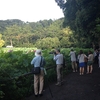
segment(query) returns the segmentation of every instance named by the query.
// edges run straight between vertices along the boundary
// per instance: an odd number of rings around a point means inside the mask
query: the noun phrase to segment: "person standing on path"
[[[100,48],[99,50],[98,61],[99,67],[100,69]]]
[[[55,51],[54,58],[55,62],[56,60],[56,66],[57,64],[56,68],[57,76],[57,81],[56,85],[59,86],[61,86],[62,76],[63,62],[63,54],[60,53],[60,49],[56,49]]]
[[[94,64],[98,64],[98,54],[99,54],[97,49],[95,49],[93,54],[94,58]]]
[[[87,59],[87,56],[82,52],[84,51],[80,50],[80,54],[78,55],[79,65],[80,71],[80,75],[83,75],[84,73],[85,61],[84,62],[85,56]]]
[[[92,73],[93,69],[93,54],[90,50],[89,52],[87,65],[87,74],[90,73]]]
[[[34,74],[34,89],[35,97],[38,97],[38,93],[40,97],[41,96],[44,94],[42,94],[43,90],[44,82],[44,70],[45,60],[43,56],[42,58],[42,54],[41,50],[38,49],[37,51],[36,49],[35,56],[32,60],[31,63],[31,65],[34,65],[34,67],[40,67],[41,71],[40,70],[40,74]],[[38,90],[39,88],[39,92]]]
[[[72,48],[69,55],[71,56],[72,67],[73,71],[73,72],[77,72],[77,68],[76,57],[76,53]]]

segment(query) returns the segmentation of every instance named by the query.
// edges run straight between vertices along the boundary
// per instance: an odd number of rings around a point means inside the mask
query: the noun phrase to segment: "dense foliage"
[[[7,48],[4,49],[0,49],[0,98],[2,98],[2,100],[7,100],[8,96],[9,98],[9,100],[21,100],[19,99],[29,95],[31,93],[33,93],[33,74],[29,74],[29,75],[27,74],[31,72],[32,67],[30,63],[32,59],[34,56],[34,52],[35,48],[14,48],[11,50],[10,50]],[[53,69],[51,69],[48,71],[47,72],[47,78],[49,78],[49,81],[54,81],[56,78],[56,76],[54,68],[55,68],[55,63],[53,59],[53,54],[50,54],[48,53],[52,51],[50,50],[43,50],[43,51],[42,55],[44,56],[46,60],[46,64],[45,68],[51,67],[52,68],[53,66]],[[63,54],[65,51],[66,50],[63,50]],[[65,54],[67,54],[66,52]],[[52,75],[51,73],[52,71]]]
[[[77,38],[81,44],[85,46],[86,47],[99,45],[100,48],[100,33],[99,35],[100,31],[100,11],[99,13],[100,7],[100,0],[55,0],[59,6],[60,6],[64,13],[65,17],[63,25],[64,27],[69,26],[70,26],[71,29],[75,31],[75,34],[77,34]]]
[[[19,20],[10,20],[0,21],[0,30],[1,28],[0,33],[2,34],[2,38],[5,42],[5,43],[4,47],[8,45],[13,45],[15,47],[33,47],[33,46],[45,49],[56,47],[70,47],[78,45],[78,42],[75,36],[74,34],[73,36],[73,32],[69,27],[63,28],[62,25],[64,19],[62,18],[60,19],[52,21],[54,20],[46,20],[35,22],[29,22],[25,23]],[[4,25],[2,28],[2,24]]]
[[[3,39],[2,41],[2,34],[0,34],[0,46],[1,48],[4,44],[5,43]]]
[[[8,100],[9,97],[9,100],[21,100],[21,98],[28,96],[32,93],[33,93],[33,74],[30,73],[32,67],[30,63],[32,59],[34,56],[34,50],[37,48],[14,48],[10,50],[7,48],[3,48],[5,49],[0,49],[0,99],[4,100]],[[46,78],[49,82],[56,81],[56,65],[54,60],[53,59],[53,54],[49,53],[53,51],[53,49],[49,49],[51,50],[44,50],[42,51],[42,55],[43,55],[46,61],[46,65],[45,68],[49,68],[51,69],[47,70],[47,75],[45,77],[45,87],[47,84]],[[64,74],[66,74],[71,71],[71,63],[69,54],[70,50],[70,48],[63,48],[62,50],[61,48],[61,53],[64,54],[65,59],[67,67],[63,70]],[[78,48],[76,48],[76,55],[78,54],[80,49]],[[89,49],[83,49],[86,55]]]

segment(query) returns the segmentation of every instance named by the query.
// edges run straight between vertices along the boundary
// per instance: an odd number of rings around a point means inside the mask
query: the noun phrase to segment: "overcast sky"
[[[26,22],[26,21],[31,22],[35,22],[41,20],[48,19],[46,20],[51,19],[58,19],[64,16],[62,11],[59,7],[55,1],[56,0],[0,0],[0,20],[13,19],[19,19]]]

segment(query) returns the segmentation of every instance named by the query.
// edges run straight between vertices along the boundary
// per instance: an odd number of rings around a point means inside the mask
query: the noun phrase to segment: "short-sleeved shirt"
[[[88,61],[93,61],[93,57],[94,59],[93,54],[89,54],[88,57]]]
[[[75,51],[71,51],[70,53],[71,59],[71,61],[76,61],[76,56]]]
[[[56,64],[63,64],[63,54],[56,54],[58,55],[54,55],[54,59],[56,62]]]
[[[84,54],[80,54],[79,56],[78,54],[79,63],[81,63],[85,62],[84,59],[84,57],[88,57]]]

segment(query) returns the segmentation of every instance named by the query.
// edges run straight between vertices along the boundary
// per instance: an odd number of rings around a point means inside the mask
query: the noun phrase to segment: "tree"
[[[37,45],[37,41],[39,46],[40,44],[40,47],[46,48],[48,47],[49,49],[49,47],[47,44],[45,47],[46,41],[47,41],[50,46],[50,49],[51,48],[55,47],[55,43],[57,42],[54,42],[53,44],[52,41],[56,40],[56,39],[53,38],[57,37],[57,39],[57,41],[62,42],[60,41],[64,41],[64,43],[66,43],[66,46],[67,47],[71,46],[72,45],[74,44],[72,43],[75,36],[74,37],[72,30],[71,32],[70,27],[64,28],[63,29],[62,23],[63,25],[64,18],[60,18],[60,19],[52,21],[53,20],[46,20],[35,22],[33,22],[29,23],[31,22],[24,23],[21,25],[17,25],[16,23],[19,23],[15,21],[15,25],[14,23],[13,25],[14,22],[12,21],[12,26],[11,23],[7,25],[7,28],[6,26],[4,32],[2,32],[2,35],[5,42],[5,46],[10,45],[10,41],[12,41],[14,47],[32,47],[36,43]],[[59,45],[57,43],[57,46],[59,46],[65,47],[61,42]],[[44,43],[42,44],[39,42],[43,41]],[[68,42],[71,45],[67,45]],[[65,39],[67,39],[67,43],[66,42]],[[52,42],[50,44],[49,40],[50,41]],[[6,23],[8,22],[3,21]],[[69,33],[72,32],[72,34]],[[76,43],[75,41],[74,43]],[[52,43],[52,46],[51,45],[51,44]]]
[[[2,41],[2,34],[0,34],[0,46],[1,48],[4,44],[5,43],[3,39]]]
[[[48,37],[46,38],[37,40],[36,45],[35,43],[35,47],[45,49],[49,49],[50,47],[50,49],[59,47],[60,46],[60,42],[58,38],[56,37],[52,38]]]
[[[93,0],[66,0],[66,2],[62,2],[65,0],[56,0],[56,1],[60,7],[60,9],[61,7],[63,11],[65,16],[64,23],[63,22],[64,27],[69,26],[70,26],[71,29],[75,31],[75,34],[78,34],[80,38],[82,37],[85,42],[84,43],[86,42],[86,45],[85,43],[86,47],[91,47],[91,43],[96,44],[100,43],[99,40],[100,40],[99,36],[100,37],[99,33],[100,33],[99,29],[98,31],[99,26],[98,28],[99,25],[98,25],[100,21],[98,21],[96,20],[100,19],[100,14],[99,9],[100,11],[100,0],[95,0],[97,1]],[[81,40],[79,41],[81,44]],[[88,42],[88,46],[87,44]]]

